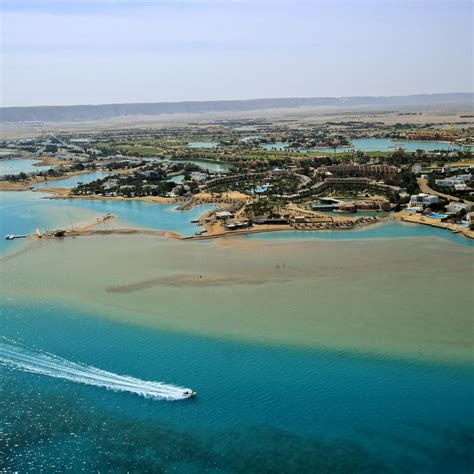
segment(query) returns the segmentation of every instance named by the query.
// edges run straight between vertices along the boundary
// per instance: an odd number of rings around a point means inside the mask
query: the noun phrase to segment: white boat
[[[197,393],[189,389],[187,389],[183,391],[183,395],[187,397],[187,398],[194,397],[198,394]]]

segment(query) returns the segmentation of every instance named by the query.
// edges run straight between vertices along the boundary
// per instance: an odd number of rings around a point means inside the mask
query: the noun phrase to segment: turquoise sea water
[[[187,211],[175,211],[176,205],[159,205],[138,201],[88,200],[57,200],[45,199],[49,195],[45,193],[27,191],[23,192],[0,192],[0,235],[33,233],[37,227],[42,231],[67,227],[90,221],[107,213],[113,213],[117,218],[107,224],[108,228],[121,227],[137,227],[151,229],[176,231],[184,235],[193,235],[198,227],[189,221],[196,219],[203,213],[213,208],[213,206],[200,206]],[[392,221],[379,225],[366,227],[355,230],[324,232],[290,232],[279,232],[250,235],[243,238],[260,239],[329,239],[343,240],[376,238],[437,237],[462,245],[474,245],[472,241],[459,234],[454,234],[446,230],[412,224],[402,224]],[[24,241],[6,241],[2,238],[0,242],[0,252],[19,247]]]
[[[28,242],[24,239],[9,241],[4,240],[5,234],[29,234],[34,233],[36,228],[40,228],[42,232],[49,229],[58,229],[66,226],[70,227],[72,223],[77,223],[90,221],[96,217],[94,214],[84,209],[68,206],[65,201],[44,199],[48,194],[30,191],[22,192],[0,192],[0,254],[6,252],[19,249]]]
[[[117,221],[110,221],[110,228],[119,227],[136,227],[148,229],[165,230],[174,231],[187,236],[193,235],[198,228],[191,220],[195,220],[204,213],[215,207],[210,205],[204,206],[199,206],[186,211],[176,211],[177,204],[172,204],[160,205],[139,201],[74,200],[70,200],[66,202],[71,206],[81,209],[86,209],[93,212],[97,215],[101,215],[111,213],[117,216]]]
[[[474,461],[472,445],[474,375],[468,367],[433,365],[326,352],[254,345],[141,329],[108,322],[84,313],[73,307],[43,306],[31,303],[9,304],[2,301],[0,358],[11,343],[21,343],[28,353],[48,352],[69,361],[83,363],[112,373],[191,387],[199,393],[196,399],[173,402],[149,400],[131,393],[117,392],[0,366],[3,390],[0,417],[3,421],[2,468],[11,471],[43,470],[47,472],[71,470],[127,472],[266,472],[372,472],[469,473]]]
[[[40,163],[40,160],[24,159],[13,159],[11,160],[0,160],[0,176],[9,175],[13,175],[18,174],[22,172],[26,173],[37,172],[44,170],[50,169],[52,166],[32,166],[36,163]]]
[[[470,473],[474,464],[473,440],[474,416],[474,374],[471,367],[460,364],[430,363],[281,346],[261,345],[149,329],[107,321],[102,314],[86,313],[77,306],[12,299],[0,281],[0,427],[0,471],[39,472],[166,472],[189,473],[207,472],[346,473]],[[142,227],[175,230],[190,235],[197,227],[189,222],[208,207],[185,212],[174,211],[174,206],[161,206],[135,201],[46,200],[44,192],[0,193],[0,236],[8,232],[20,233],[46,227],[56,228],[111,212],[118,217],[109,226],[133,225]],[[108,390],[91,385],[74,373],[77,383],[60,378],[73,361],[122,376],[189,387],[198,392],[197,399],[178,401],[151,400],[131,393]],[[412,245],[423,245],[424,237],[438,237],[460,245],[472,245],[472,241],[441,229],[391,222],[354,231],[328,232],[285,232],[250,236],[246,239],[344,239],[349,246],[351,239],[419,237]],[[28,359],[30,373],[8,366],[8,348],[12,345],[20,345]],[[55,366],[53,377],[30,372],[42,368],[41,355],[45,352],[62,358],[64,368]],[[0,240],[0,253],[18,243]],[[15,270],[13,259],[1,263]],[[157,305],[156,312],[166,312],[168,308]],[[258,307],[248,308],[259,318]]]
[[[408,152],[415,152],[418,148],[425,151],[446,150],[455,150],[461,147],[449,143],[430,141],[405,141],[375,138],[352,139],[352,148],[322,148],[317,148],[306,150],[298,150],[301,152],[340,152],[355,151],[359,150],[364,152],[379,151],[393,151],[400,146]],[[267,144],[261,145],[262,148],[269,149],[283,150],[287,148],[287,144],[281,143],[276,143],[274,144]],[[472,149],[474,147],[467,147]]]
[[[80,183],[86,184],[96,180],[105,178],[105,177],[110,175],[110,173],[102,172],[101,171],[80,175],[75,176],[61,180],[55,180],[42,182],[35,185],[36,188],[59,187],[62,188],[72,188],[76,186]]]
[[[24,192],[0,192],[0,252],[16,250],[27,242],[23,240],[7,241],[2,237],[7,234],[32,234],[37,227],[43,232],[48,229],[52,230],[91,222],[97,217],[110,213],[116,215],[117,219],[107,222],[107,228],[126,227],[137,227],[151,229],[176,231],[185,235],[194,235],[198,227],[189,221],[196,219],[203,213],[213,208],[213,206],[199,206],[187,211],[175,211],[176,205],[157,205],[139,201],[70,200],[44,199],[50,195],[45,193],[26,191]]]
[[[323,231],[287,231],[246,235],[241,237],[252,239],[297,239],[320,239],[343,240],[376,239],[419,238],[436,237],[457,244],[467,246],[474,247],[474,241],[459,234],[454,234],[448,230],[421,225],[406,223],[401,223],[397,221],[389,221],[389,222],[363,227],[353,230]]]

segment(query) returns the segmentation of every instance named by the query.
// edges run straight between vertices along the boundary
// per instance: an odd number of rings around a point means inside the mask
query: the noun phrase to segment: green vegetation
[[[260,199],[256,201],[247,205],[245,210],[247,215],[251,218],[262,216],[266,216],[270,218],[276,218],[281,216],[279,210],[287,204],[283,201],[268,199]]]
[[[417,182],[416,177],[411,171],[410,169],[404,169],[394,177],[392,177],[385,179],[385,183],[392,186],[396,186],[401,188],[406,189],[409,194],[417,194],[420,190]]]
[[[258,205],[276,208],[279,200],[305,202],[322,195],[334,195],[354,199],[364,195],[387,196],[391,202],[400,204],[400,188],[411,195],[420,192],[415,175],[410,171],[413,164],[419,164],[424,168],[440,167],[458,161],[472,162],[472,155],[470,151],[425,153],[421,150],[411,153],[403,151],[365,152],[339,149],[359,138],[406,139],[409,134],[414,138],[419,131],[428,139],[431,134],[442,133],[432,124],[421,125],[406,123],[393,126],[352,120],[341,122],[329,122],[312,126],[294,121],[281,122],[239,120],[161,128],[157,130],[144,129],[112,130],[91,134],[81,133],[76,139],[67,133],[25,142],[4,143],[11,148],[41,156],[47,149],[51,154],[60,153],[66,164],[48,171],[5,177],[11,181],[27,181],[35,176],[56,177],[73,172],[98,169],[118,173],[113,177],[78,186],[73,193],[132,197],[152,195],[184,195],[188,198],[201,191],[216,193],[238,191],[257,198]],[[230,177],[186,165],[187,161],[225,163]],[[452,137],[465,143],[473,142],[469,127],[437,135]],[[450,191],[436,186],[435,178],[448,175],[438,169],[430,177],[430,187],[441,192]],[[192,148],[187,145],[191,142],[215,142],[220,144],[215,148]],[[285,143],[289,148],[280,150],[261,148],[264,143],[271,145]],[[470,180],[467,192],[450,190],[452,194],[464,199],[474,183]],[[269,214],[270,209],[259,209],[263,213]],[[181,179],[171,179],[179,173]],[[390,168],[371,165],[390,165]],[[275,168],[286,169],[283,173]],[[334,166],[329,170],[320,168]]]

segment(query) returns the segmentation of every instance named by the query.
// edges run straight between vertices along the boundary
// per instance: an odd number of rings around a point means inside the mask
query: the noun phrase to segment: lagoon
[[[415,152],[419,149],[428,152],[439,150],[457,150],[463,148],[458,145],[444,142],[430,141],[406,141],[377,138],[352,139],[353,150],[357,151],[358,150],[365,152],[378,151],[395,151],[396,148],[401,147],[408,152]],[[337,148],[335,152],[343,152],[348,150],[345,148]],[[327,148],[326,151],[335,151],[331,148]]]
[[[177,184],[181,184],[183,182],[184,176],[182,175],[176,175],[178,176],[174,176],[163,181],[170,182],[172,182]]]
[[[22,159],[11,159],[7,160],[0,160],[0,176],[11,175],[16,175],[22,173],[30,173],[42,171],[47,170],[51,168],[51,166],[35,166],[36,163],[40,163],[42,160]]]
[[[72,224],[79,225],[93,221],[97,215],[83,208],[68,206],[66,201],[43,199],[51,196],[44,193],[29,191],[21,192],[0,192],[0,254],[17,250],[29,243],[26,239],[7,241],[2,237],[7,234],[34,234],[36,227],[42,230],[70,227]]]
[[[365,239],[414,239],[435,238],[454,243],[460,245],[474,248],[474,241],[462,235],[453,233],[445,229],[438,228],[422,225],[407,223],[393,220],[393,221],[386,222],[350,230],[336,231],[286,231],[270,233],[263,233],[243,236],[243,238],[261,240],[318,240],[340,240],[345,241]]]
[[[401,147],[408,152],[414,152],[418,149],[428,152],[439,150],[447,150],[470,149],[474,147],[461,147],[457,145],[449,143],[432,141],[404,141],[379,138],[363,138],[352,140],[352,147],[342,148],[316,148],[304,150],[294,150],[305,153],[312,152],[320,152],[331,153],[358,151],[368,152],[381,151],[395,151],[396,148]],[[287,150],[289,146],[285,143],[276,143],[274,144],[265,144],[260,146],[268,150]]]
[[[219,172],[223,172],[228,171],[231,166],[230,164],[209,161],[189,160],[185,160],[186,163],[190,163],[200,167],[206,170],[214,171]],[[175,160],[178,161],[182,161],[180,160]]]
[[[219,142],[205,142],[195,141],[193,142],[189,142],[187,146],[190,148],[204,148],[202,149],[209,148],[216,148],[219,146]]]
[[[188,211],[175,211],[176,205],[158,205],[134,200],[126,201],[71,199],[47,199],[51,196],[46,193],[27,191],[22,192],[0,192],[0,237],[9,234],[32,234],[37,227],[43,232],[49,229],[69,228],[74,225],[79,226],[96,221],[96,217],[109,213],[115,214],[118,218],[96,227],[100,229],[105,226],[109,229],[128,227],[136,227],[149,229],[174,231],[186,235],[192,235],[200,228],[189,221],[196,219],[203,213],[213,208],[213,206],[200,206]],[[19,249],[28,242],[24,240],[6,241],[2,238],[0,242],[0,253]]]
[[[49,180],[35,184],[35,188],[46,188],[50,187],[71,188],[75,187],[80,183],[84,184],[113,175],[113,172],[96,171],[91,173],[77,175],[61,180]],[[187,160],[186,163],[190,163],[207,170],[220,172],[224,172],[229,169],[229,165],[222,163],[191,160]],[[183,179],[183,175],[181,175],[167,179],[168,181],[172,181],[176,183],[181,183]]]
[[[63,188],[71,188],[75,187],[80,183],[86,184],[96,180],[106,178],[104,177],[110,176],[111,173],[98,171],[96,172],[90,173],[73,176],[65,179],[59,180],[50,180],[42,182],[35,184],[36,188],[58,187]]]
[[[49,229],[68,228],[73,225],[78,226],[95,221],[96,217],[109,213],[115,215],[116,219],[107,222],[107,228],[111,229],[115,228],[132,227],[160,230],[170,230],[189,236],[194,234],[198,227],[190,222],[214,207],[212,206],[202,206],[186,211],[175,211],[176,205],[159,205],[136,200],[123,201],[111,200],[57,199],[48,199],[49,193],[26,191],[24,192],[0,192],[0,208],[2,215],[0,219],[0,235],[33,233],[37,227],[42,231]],[[474,242],[461,235],[452,233],[446,230],[394,221],[352,230],[341,231],[313,232],[309,231],[299,232],[294,231],[267,233],[243,236],[242,239],[259,240],[305,240],[318,239],[341,240],[411,238],[435,237],[465,246],[473,246]],[[23,240],[7,241],[0,239],[0,252],[16,250],[27,243]]]

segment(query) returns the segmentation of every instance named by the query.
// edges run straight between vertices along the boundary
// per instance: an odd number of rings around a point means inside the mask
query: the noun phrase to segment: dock
[[[5,236],[5,240],[12,240],[21,238],[25,238],[29,236],[28,234],[18,234],[20,235],[12,234],[8,234],[6,235]]]

